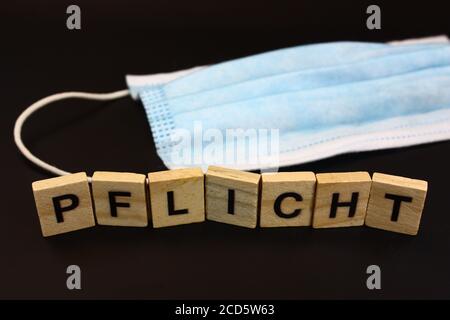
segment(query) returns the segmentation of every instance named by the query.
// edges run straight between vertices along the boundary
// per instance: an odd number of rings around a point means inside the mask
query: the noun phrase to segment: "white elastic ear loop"
[[[128,89],[127,89],[109,93],[95,93],[73,92],[65,92],[51,95],[40,100],[34,103],[22,112],[16,121],[14,129],[14,140],[20,152],[29,160],[39,167],[49,172],[60,176],[69,174],[71,173],[60,169],[41,160],[32,154],[28,148],[23,143],[21,135],[23,125],[28,118],[36,111],[53,102],[71,98],[78,98],[83,99],[105,101],[112,100],[124,97],[130,94]],[[91,177],[88,177],[89,182],[91,182]]]

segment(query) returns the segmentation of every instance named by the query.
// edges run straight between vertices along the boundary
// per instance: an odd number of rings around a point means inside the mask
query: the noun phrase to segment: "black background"
[[[382,30],[366,30],[366,9],[370,2],[358,1],[161,1],[54,1],[13,1],[0,3],[0,99],[1,143],[0,298],[64,298],[217,299],[279,299],[368,298],[373,299],[410,298],[417,299],[450,298],[450,223],[448,199],[448,165],[450,161],[450,142],[444,142],[408,148],[346,155],[281,170],[311,170],[317,172],[348,171],[376,171],[428,180],[429,192],[419,235],[412,237],[363,227],[322,230],[307,228],[250,230],[212,222],[161,229],[97,227],[46,239],[42,238],[31,190],[31,181],[51,177],[25,160],[16,149],[12,135],[14,121],[21,111],[36,100],[52,93],[71,90],[108,92],[125,88],[124,75],[164,72],[213,63],[278,48],[309,43],[339,40],[382,41],[450,33],[449,11],[444,1],[407,1],[376,2],[382,8]],[[25,127],[24,140],[33,152],[44,160],[70,171],[85,171],[89,174],[96,170],[128,171],[144,173],[166,169],[155,152],[148,124],[141,103],[126,98],[110,103],[71,101],[56,103],[35,115]],[[79,264],[82,270],[82,291],[67,291],[65,268],[71,264]],[[66,30],[66,7],[74,2],[82,9],[82,31]],[[382,268],[382,291],[369,291],[366,287],[366,266],[376,264]]]

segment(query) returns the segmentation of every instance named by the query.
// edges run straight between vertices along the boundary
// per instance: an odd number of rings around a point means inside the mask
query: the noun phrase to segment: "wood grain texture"
[[[205,221],[204,188],[204,174],[200,168],[191,168],[187,169],[177,169],[151,173],[148,174],[150,195],[152,221],[155,228],[200,222]],[[170,200],[173,200],[174,210],[187,210],[187,212],[179,214],[170,214]]]
[[[92,190],[95,207],[95,213],[98,224],[103,225],[122,226],[145,227],[148,225],[148,220],[146,194],[146,187],[145,182],[146,176],[142,174],[119,172],[108,172],[96,171],[92,178]],[[120,204],[112,209],[109,197],[112,197],[114,206],[114,202]],[[126,205],[127,207],[120,206],[121,203]]]
[[[86,173],[82,172],[64,176],[33,182],[32,187],[43,236],[45,237],[59,234],[95,226],[95,221],[89,186]],[[78,200],[78,205],[71,210],[62,213],[63,221],[58,222],[54,204],[53,198],[63,196],[68,194],[72,194],[76,196]],[[70,198],[59,201],[61,208],[69,207],[74,203]]]
[[[313,218],[313,228],[319,228],[342,227],[359,226],[363,225],[366,214],[367,205],[372,181],[367,172],[344,172],[342,173],[326,173],[316,174],[317,182],[315,204]],[[357,194],[357,200],[355,210],[352,217],[350,211],[348,206],[337,207],[334,218],[332,215],[333,194],[337,194],[338,202],[351,202],[353,194]]]
[[[417,235],[419,228],[423,209],[427,192],[428,185],[426,181],[378,173],[374,173],[372,185],[365,224],[370,227],[411,235]],[[399,204],[397,214],[394,214],[394,200],[392,195],[406,197]]]
[[[284,172],[280,173],[263,173],[261,176],[261,182],[262,186],[261,197],[260,225],[262,227],[310,226],[312,223],[312,216],[316,182],[316,178],[314,172]],[[292,194],[293,193],[299,195],[298,202],[294,197],[289,196],[283,199],[279,206],[281,212],[292,217],[281,217],[276,213],[277,199],[281,199],[280,196]]]
[[[251,228],[255,228],[257,224],[258,203],[258,199],[260,175],[253,173],[213,166],[209,166],[205,179],[206,197],[206,205],[207,219],[209,220]],[[233,214],[229,213],[229,199],[230,191],[228,190],[232,190],[234,197]]]

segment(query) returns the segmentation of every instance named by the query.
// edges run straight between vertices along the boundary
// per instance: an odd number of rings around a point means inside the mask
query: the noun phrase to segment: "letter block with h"
[[[313,228],[319,228],[341,227],[360,226],[364,224],[371,185],[371,180],[370,175],[366,172],[348,172],[346,173],[330,173],[316,174],[317,181],[315,205],[313,221]]]

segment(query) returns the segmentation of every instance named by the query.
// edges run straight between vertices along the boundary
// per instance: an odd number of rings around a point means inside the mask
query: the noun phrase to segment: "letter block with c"
[[[278,173],[262,173],[262,180],[260,223],[260,227],[309,226],[312,224],[312,215],[316,182],[316,178],[314,172],[280,172]]]

